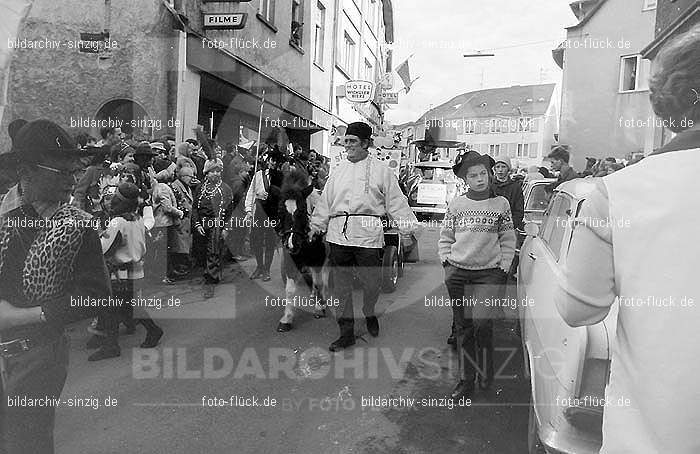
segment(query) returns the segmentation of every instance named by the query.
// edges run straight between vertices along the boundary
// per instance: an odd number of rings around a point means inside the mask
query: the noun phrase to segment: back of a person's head
[[[656,69],[650,81],[650,97],[652,106],[657,116],[666,122],[669,129],[677,133],[690,128],[700,123],[700,23],[685,33],[676,38],[661,51],[655,60]]]
[[[108,136],[116,131],[114,127],[104,127],[100,129],[100,135],[103,140],[106,140]]]

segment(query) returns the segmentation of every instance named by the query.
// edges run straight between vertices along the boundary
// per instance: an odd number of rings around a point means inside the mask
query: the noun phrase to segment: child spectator
[[[101,343],[98,350],[88,357],[90,362],[119,356],[118,331],[120,320],[128,320],[133,318],[136,283],[144,277],[143,260],[146,250],[146,230],[143,219],[137,214],[139,191],[138,187],[131,183],[121,183],[110,203],[113,216],[101,238],[102,248],[111,276],[113,297],[119,303],[104,309],[104,335],[100,342],[93,342],[92,346]],[[146,338],[140,348],[152,348],[156,346],[163,334],[162,329],[156,325],[144,309],[139,308],[137,314],[139,318],[135,321],[142,324],[147,330]]]
[[[455,175],[465,180],[469,188],[466,194],[455,197],[449,204],[441,230],[438,245],[440,259],[445,270],[445,281],[452,304],[453,314],[453,334],[460,349],[459,360],[460,379],[451,397],[469,396],[473,393],[476,372],[473,364],[478,362],[481,378],[479,382],[481,388],[488,389],[493,379],[493,322],[495,304],[485,304],[485,300],[495,301],[500,298],[514,255],[516,240],[509,203],[504,197],[495,195],[491,187],[493,159],[474,151],[469,151],[458,157],[453,169]]]

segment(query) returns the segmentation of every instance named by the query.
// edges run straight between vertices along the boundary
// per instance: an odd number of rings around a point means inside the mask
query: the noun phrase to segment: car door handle
[[[537,260],[537,256],[532,252],[529,252],[528,255],[532,260]]]

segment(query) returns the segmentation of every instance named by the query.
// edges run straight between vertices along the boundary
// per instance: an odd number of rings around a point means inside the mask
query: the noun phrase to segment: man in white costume
[[[371,145],[372,128],[368,124],[357,122],[349,125],[343,142],[348,157],[331,173],[311,219],[311,236],[325,231],[330,250],[329,259],[333,280],[332,294],[339,302],[337,316],[340,329],[340,337],[330,345],[329,350],[336,351],[354,345],[354,312],[352,302],[353,277],[357,273],[363,287],[363,310],[366,320],[368,332],[375,337],[379,334],[379,324],[374,310],[380,290],[384,223],[383,218],[388,217],[399,229],[402,234],[410,234],[418,229],[418,222],[398,184],[398,180],[392,170],[369,154],[368,149]]]

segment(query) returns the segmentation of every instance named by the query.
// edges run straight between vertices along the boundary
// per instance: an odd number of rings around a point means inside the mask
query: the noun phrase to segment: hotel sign
[[[345,86],[345,95],[347,101],[357,103],[365,103],[371,101],[374,87],[372,82],[360,80],[354,80],[346,82]]]
[[[203,16],[203,25],[205,29],[244,29],[247,18],[247,13],[219,13],[213,14],[205,13]]]
[[[379,102],[385,104],[398,104],[399,102],[399,96],[398,92],[388,92],[384,91],[379,94]]]

